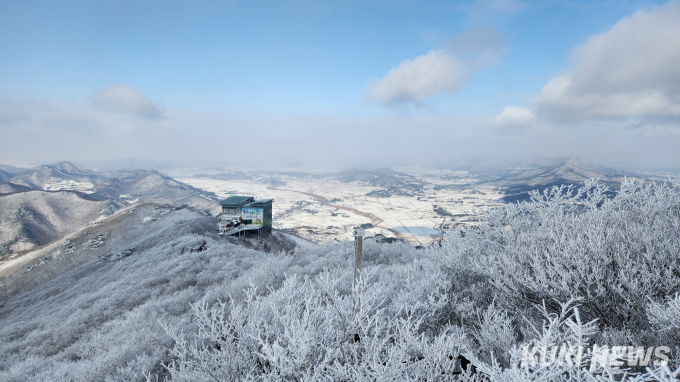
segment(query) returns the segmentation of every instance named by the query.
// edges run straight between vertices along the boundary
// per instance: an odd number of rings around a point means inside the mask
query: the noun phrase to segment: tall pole
[[[354,289],[356,290],[358,286],[362,268],[362,258],[363,254],[362,250],[363,244],[363,234],[364,234],[362,230],[355,230],[355,244],[354,279]]]

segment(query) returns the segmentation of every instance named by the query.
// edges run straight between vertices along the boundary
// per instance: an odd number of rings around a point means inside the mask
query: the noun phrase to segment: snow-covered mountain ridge
[[[502,205],[484,214],[478,228],[454,231],[441,246],[419,250],[404,244],[364,243],[364,278],[360,288],[352,290],[353,243],[345,242],[316,245],[299,241],[292,251],[270,250],[288,240],[277,233],[272,241],[256,242],[222,238],[211,232],[214,219],[199,210],[149,203],[137,208],[129,206],[91,228],[41,249],[13,270],[31,276],[23,285],[1,277],[6,292],[0,299],[0,379],[4,381],[45,380],[255,380],[415,380],[472,381],[482,377],[494,381],[579,381],[585,379],[619,381],[623,370],[589,369],[591,353],[584,353],[584,364],[575,367],[555,362],[531,368],[519,367],[523,347],[545,344],[668,347],[668,365],[632,366],[626,374],[638,381],[671,381],[679,360],[675,346],[680,338],[680,277],[674,270],[680,266],[679,184],[652,185],[625,183],[622,192],[609,199],[602,188],[589,184],[587,195],[555,194],[537,203]],[[459,354],[472,363],[477,374],[460,374]]]
[[[76,230],[97,219],[112,214],[122,206],[141,201],[153,201],[178,205],[186,205],[208,210],[215,214],[220,209],[213,194],[195,188],[178,181],[158,171],[126,171],[99,172],[87,169],[71,162],[59,162],[52,165],[42,165],[29,170],[14,168],[15,175],[9,179],[7,183],[0,184],[0,257],[13,252],[25,250],[48,243]],[[8,166],[3,167],[7,169],[13,169]]]

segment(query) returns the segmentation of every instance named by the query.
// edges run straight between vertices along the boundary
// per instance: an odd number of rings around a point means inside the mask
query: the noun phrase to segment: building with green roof
[[[256,200],[250,196],[241,196],[235,195],[221,201],[222,211],[219,224],[219,231],[221,235],[237,236],[252,236],[257,235],[258,239],[271,235],[271,232],[273,223],[272,212],[273,199]]]

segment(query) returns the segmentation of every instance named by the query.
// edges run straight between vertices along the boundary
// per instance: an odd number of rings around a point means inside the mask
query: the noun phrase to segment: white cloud
[[[540,156],[580,155],[605,164],[666,166],[670,163],[680,163],[680,136],[673,131],[673,123],[660,123],[654,127],[622,128],[620,121],[584,121],[571,124],[570,129],[551,128],[551,123],[541,123],[540,129],[530,125],[531,134],[512,134],[526,126],[492,128],[497,122],[486,116],[453,117],[440,115],[403,117],[391,115],[379,117],[272,115],[241,113],[215,113],[169,109],[161,120],[149,120],[132,115],[122,115],[94,110],[90,105],[23,100],[4,100],[0,97],[0,110],[10,117],[0,124],[0,163],[47,163],[65,159],[89,161],[129,158],[164,160],[225,166],[327,166],[339,171],[343,167],[361,166],[444,165],[458,159],[489,156],[499,160]],[[226,142],[238,131],[258,131],[262,139],[258,143],[261,155],[253,157],[249,147],[238,147],[225,151],[223,146],[212,142]],[[503,115],[516,117],[499,121],[516,121],[521,109],[510,108]]]
[[[571,71],[548,82],[535,100],[542,112],[555,119],[582,119],[602,117],[680,117],[680,2],[675,1],[650,10],[639,11],[615,24],[609,31],[592,37],[589,41],[573,50],[572,56],[578,63]]]
[[[495,122],[503,126],[526,126],[532,124],[536,119],[533,112],[529,109],[524,107],[516,106],[506,106],[502,112],[495,118]]]
[[[161,112],[157,106],[146,96],[138,90],[128,85],[111,85],[95,95],[93,102],[95,106],[106,110],[125,114],[129,114],[148,119],[153,119],[161,117]]]
[[[363,98],[369,100],[376,100],[384,105],[394,105],[412,103],[417,104],[434,95],[453,92],[459,90],[468,79],[468,72],[460,59],[444,50],[432,50],[426,54],[419,56],[412,60],[403,60],[397,68],[393,68],[380,80],[374,80],[368,85]]]

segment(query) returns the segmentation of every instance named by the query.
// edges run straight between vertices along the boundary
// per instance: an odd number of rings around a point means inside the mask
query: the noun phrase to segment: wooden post
[[[362,250],[363,244],[363,230],[355,230],[355,251],[354,274],[354,288],[356,289],[358,285],[361,274],[362,266],[362,258],[363,254]]]

